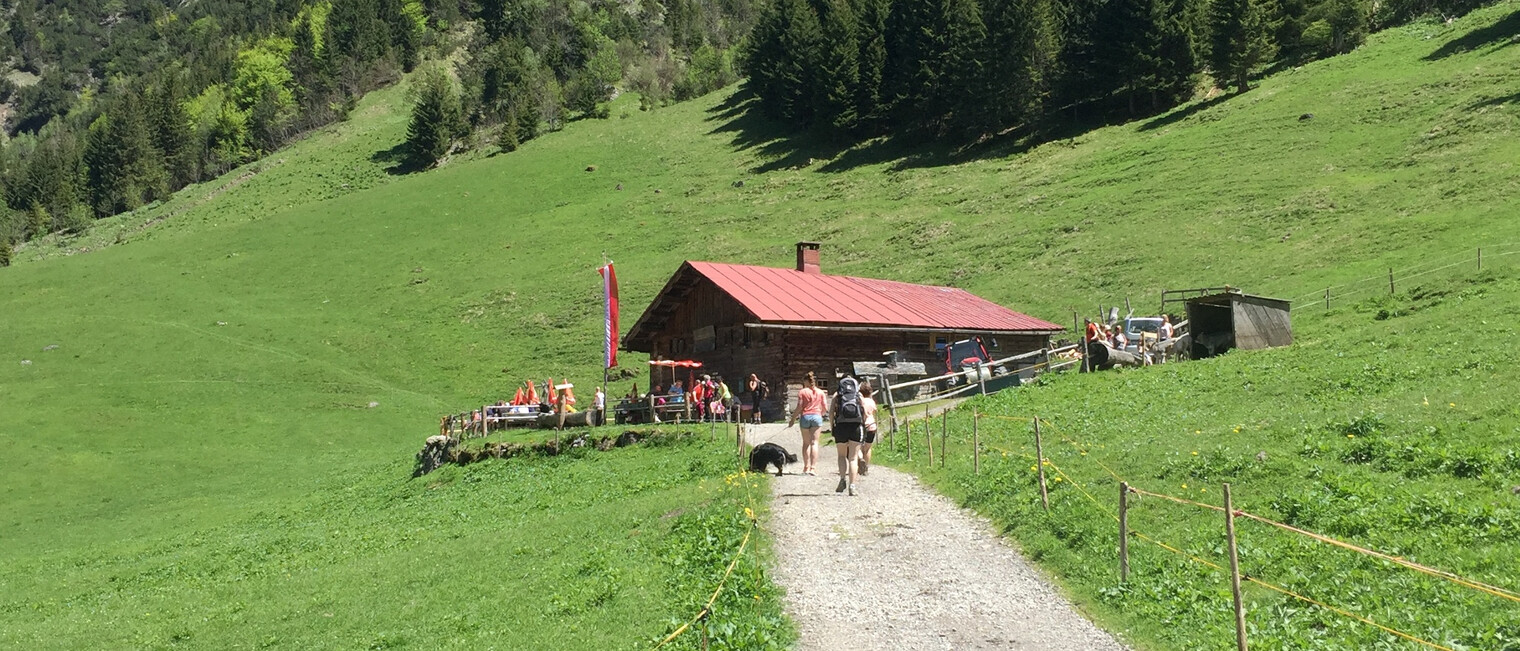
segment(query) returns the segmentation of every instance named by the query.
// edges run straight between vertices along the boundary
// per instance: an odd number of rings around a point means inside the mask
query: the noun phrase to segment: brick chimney
[[[796,244],[796,270],[801,272],[819,274],[821,273],[819,258],[820,243],[816,242],[803,241]]]

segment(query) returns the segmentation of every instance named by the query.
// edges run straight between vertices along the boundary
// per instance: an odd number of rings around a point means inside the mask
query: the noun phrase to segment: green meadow
[[[906,461],[903,439],[889,459],[993,519],[1097,617],[1150,648],[1233,649],[1235,639],[1229,575],[1188,556],[1228,568],[1222,513],[1142,495],[1132,497],[1128,526],[1150,539],[1130,538],[1130,581],[1118,579],[1117,477],[1140,489],[1219,506],[1223,483],[1231,484],[1235,508],[1513,591],[1520,591],[1514,559],[1520,552],[1520,420],[1512,395],[1519,378],[1514,315],[1520,314],[1520,268],[1512,262],[1480,272],[1469,266],[1343,307],[1303,309],[1295,317],[1295,344],[1290,348],[1232,352],[1220,358],[1111,372],[1050,376],[1031,386],[971,401],[950,415],[949,454],[931,464],[925,459],[923,425],[917,421],[914,461]],[[1520,649],[1516,602],[1237,517],[1242,573],[1450,649]],[[1248,582],[1244,597],[1252,649],[1426,649],[1361,622]],[[1040,416],[1051,506],[1047,514],[1040,503],[1031,417]],[[982,469],[976,474],[971,453],[972,409],[981,412]]]
[[[1210,97],[1157,118],[1079,132],[1040,145],[997,141],[966,151],[882,141],[840,150],[752,116],[738,90],[644,113],[633,96],[618,98],[606,120],[576,121],[509,154],[463,156],[430,173],[391,175],[388,162],[406,127],[404,86],[369,95],[349,122],[328,128],[262,161],[137,212],[102,221],[89,236],[25,246],[0,277],[0,446],[11,460],[0,485],[0,646],[533,646],[634,647],[664,635],[709,595],[744,529],[736,497],[710,498],[734,464],[722,443],[477,464],[410,480],[411,458],[442,414],[507,397],[523,379],[568,378],[584,389],[600,382],[600,262],[617,262],[628,325],[684,258],[789,266],[795,240],[822,240],[824,271],[954,285],[1056,323],[1130,297],[1145,312],[1163,288],[1226,284],[1310,302],[1325,289],[1399,269],[1404,277],[1520,241],[1512,204],[1520,185],[1520,48],[1513,47],[1518,4],[1506,1],[1449,23],[1424,22],[1379,33],[1357,52],[1270,75],[1248,94]],[[1264,427],[1283,440],[1263,448],[1282,471],[1242,494],[1258,500],[1272,489],[1323,506],[1312,465],[1359,482],[1409,471],[1349,461],[1335,423],[1360,422],[1382,442],[1421,436],[1423,449],[1503,455],[1513,426],[1500,398],[1512,372],[1501,343],[1514,316],[1512,275],[1499,256],[1489,277],[1460,279],[1443,272],[1413,279],[1394,301],[1422,307],[1414,285],[1441,278],[1456,284],[1437,306],[1377,321],[1378,281],[1340,287],[1330,316],[1301,318],[1294,349],[1107,377],[1067,378],[999,400],[1048,400],[1052,421],[1108,446],[1135,445],[1135,472],[1176,481],[1193,470],[1148,463],[1179,451],[1172,427],[1192,409],[1231,452],[1193,447],[1226,465],[1246,448],[1219,427]],[[1087,547],[1038,556],[1083,599],[1158,648],[1222,647],[1213,594],[1201,610],[1167,610],[1168,590],[1103,596],[1098,514]],[[1498,507],[1507,466],[1494,461],[1480,478],[1432,474],[1397,482],[1457,513]],[[789,640],[774,591],[756,569],[732,609],[736,640]],[[1330,624],[1267,630],[1285,647],[1378,639]],[[1467,628],[1427,626],[1456,601],[1395,620],[1464,643],[1492,618],[1477,604]],[[672,546],[696,538],[694,526],[718,532],[690,575],[679,574]],[[1133,409],[1126,381],[1201,395]],[[1199,637],[1183,640],[1139,624],[1158,615],[1199,623]],[[1454,557],[1455,568],[1483,570],[1481,555],[1514,549],[1496,538]],[[1346,591],[1384,581],[1380,574],[1342,577]],[[1011,532],[1033,550],[1049,527]],[[622,364],[643,385],[642,358],[629,353]],[[1404,403],[1430,386],[1431,412]],[[1439,533],[1432,549],[1456,548],[1458,533]],[[1375,508],[1410,512],[1394,492]],[[1185,577],[1177,585],[1212,586],[1215,578]],[[1451,374],[1479,350],[1478,367]],[[1415,538],[1421,524],[1388,534]]]

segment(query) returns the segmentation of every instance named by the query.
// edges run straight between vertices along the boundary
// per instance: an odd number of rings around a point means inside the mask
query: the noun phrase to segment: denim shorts
[[[800,428],[805,429],[821,428],[823,424],[823,419],[821,414],[802,414],[799,420]]]

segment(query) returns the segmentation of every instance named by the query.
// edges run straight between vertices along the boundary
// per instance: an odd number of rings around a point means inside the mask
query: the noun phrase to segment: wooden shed
[[[792,269],[693,261],[683,262],[622,340],[626,350],[648,353],[652,359],[689,359],[704,362],[704,371],[721,375],[736,392],[752,372],[772,388],[772,402],[765,410],[766,417],[779,417],[784,400],[797,393],[807,372],[813,372],[826,389],[839,373],[851,373],[854,361],[881,359],[884,351],[897,351],[900,361],[924,363],[931,374],[944,373],[944,347],[957,340],[979,335],[994,358],[1046,348],[1052,335],[1064,331],[1061,326],[1019,313],[958,289],[821,273],[818,243],[804,242],[797,244],[797,265]],[[661,382],[651,375],[651,385]]]
[[[1186,299],[1186,311],[1191,337],[1190,357],[1196,359],[1214,356],[1236,348],[1246,350],[1285,346],[1292,344],[1292,334],[1290,318],[1290,301],[1247,294],[1235,289],[1228,289],[1222,292]]]

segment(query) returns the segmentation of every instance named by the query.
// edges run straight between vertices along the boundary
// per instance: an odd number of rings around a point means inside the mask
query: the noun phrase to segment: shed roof
[[[1243,300],[1279,304],[1285,309],[1291,304],[1291,300],[1248,294],[1236,289],[1231,289],[1227,291],[1193,297],[1186,299],[1186,303],[1219,304]]]
[[[691,289],[704,278],[730,296],[761,323],[815,324],[1004,332],[1050,333],[1064,330],[1061,326],[1008,309],[976,296],[962,289],[798,271],[793,269],[719,263],[687,261],[679,269],[631,329],[625,341],[631,346],[639,345],[659,330]]]

